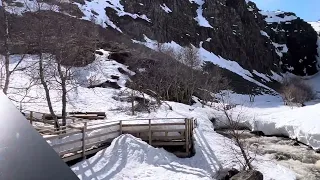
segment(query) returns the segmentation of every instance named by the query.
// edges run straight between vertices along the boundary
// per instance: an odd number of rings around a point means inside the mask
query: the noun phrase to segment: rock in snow
[[[230,180],[263,180],[263,174],[261,172],[253,170],[249,170],[251,171],[247,171],[241,172],[238,174],[232,177]]]

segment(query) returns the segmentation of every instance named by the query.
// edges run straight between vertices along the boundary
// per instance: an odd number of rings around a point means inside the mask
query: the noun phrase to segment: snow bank
[[[282,99],[280,96],[263,95],[255,97],[255,102],[249,102],[249,96],[245,95],[231,94],[230,99],[231,103],[236,104],[240,104],[243,106],[237,106],[236,108],[228,111],[236,117],[240,114],[243,116],[242,121],[244,124],[248,124],[251,129],[257,131],[261,131],[268,135],[283,135],[297,140],[310,146],[314,149],[320,149],[320,124],[318,123],[320,115],[319,108],[320,110],[320,104],[316,104],[310,105],[303,107],[294,107],[284,106]]]
[[[121,135],[112,142],[111,146],[106,149],[99,152],[93,157],[87,160],[70,167],[78,176],[81,180],[92,179],[145,179],[161,179],[165,180],[169,177],[172,179],[211,179],[210,174],[203,170],[194,167],[190,167],[180,162],[178,158],[162,149],[157,149],[150,146],[146,143],[130,135]]]

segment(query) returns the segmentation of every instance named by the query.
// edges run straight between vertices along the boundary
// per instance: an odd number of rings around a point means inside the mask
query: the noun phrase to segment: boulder
[[[231,180],[263,180],[263,174],[261,172],[254,170],[247,170],[249,171],[244,171],[237,174],[230,179]]]

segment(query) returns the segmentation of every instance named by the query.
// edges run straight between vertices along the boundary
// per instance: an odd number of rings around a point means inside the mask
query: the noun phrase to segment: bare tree
[[[7,3],[3,1],[2,3],[3,11],[2,17],[4,22],[2,23],[4,26],[4,42],[3,46],[4,52],[4,60],[1,67],[1,87],[4,94],[7,94],[8,92],[9,87],[10,83],[10,78],[12,74],[16,71],[20,71],[19,66],[23,60],[25,56],[25,55],[20,56],[20,59],[17,61],[15,66],[10,70],[10,47],[12,44],[13,43],[10,37],[10,26],[9,28],[10,22],[10,16],[7,11],[5,10],[9,8],[7,5]],[[4,66],[5,74],[3,77],[3,72],[2,70]],[[12,9],[13,11],[15,10],[13,9]],[[4,84],[3,82],[4,80]]]
[[[238,112],[233,111],[233,106],[226,102],[228,97],[229,96],[221,95],[219,99],[220,99],[220,106],[219,104],[218,110],[223,112],[224,116],[224,119],[218,121],[219,125],[217,125],[226,129],[228,134],[230,137],[230,143],[226,143],[229,148],[231,149],[231,153],[232,153],[234,157],[241,166],[243,170],[247,170],[248,169],[252,170],[253,169],[252,162],[257,159],[256,158],[259,149],[258,145],[255,145],[253,149],[246,140],[243,136],[247,129],[247,128],[251,126],[247,124],[244,124],[244,120],[250,117],[246,117],[244,114],[246,113],[241,110]],[[234,145],[235,143],[236,147]]]

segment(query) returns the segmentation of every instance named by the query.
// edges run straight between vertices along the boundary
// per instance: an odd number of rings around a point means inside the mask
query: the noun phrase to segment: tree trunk
[[[246,153],[242,144],[238,138],[239,138],[241,137],[237,137],[236,140],[236,142],[239,147],[243,157],[245,161],[247,167],[251,170],[253,169],[250,161]],[[245,166],[244,168],[246,168]]]
[[[5,56],[5,83],[3,89],[3,93],[6,94],[7,94],[8,88],[9,88],[10,76],[10,72],[9,65],[10,63],[9,54],[8,52]]]
[[[55,123],[55,128],[57,128],[59,130],[60,127],[57,116],[55,114],[53,109],[51,100],[50,95],[49,89],[47,83],[45,79],[43,63],[43,57],[41,52],[39,55],[39,74],[41,83],[45,91],[45,94],[49,110],[52,117]]]
[[[61,68],[61,63],[57,63],[58,71],[60,78],[61,82],[62,96],[62,126],[66,126],[66,118],[67,114],[66,111],[67,95],[66,80],[68,76],[68,71],[67,69],[64,76],[64,74]]]
[[[9,43],[10,39],[9,32],[9,23],[8,16],[6,14],[5,9],[4,11],[5,29],[5,40],[4,45],[5,53],[5,83],[3,89],[3,93],[6,95],[9,87],[10,75],[10,71],[9,67],[10,61]]]

